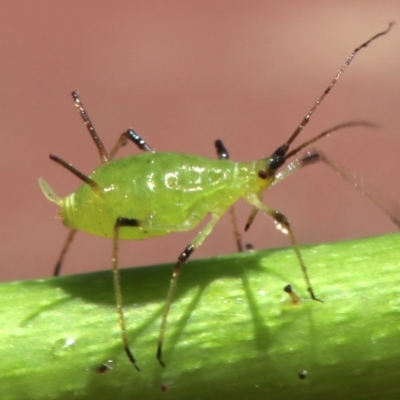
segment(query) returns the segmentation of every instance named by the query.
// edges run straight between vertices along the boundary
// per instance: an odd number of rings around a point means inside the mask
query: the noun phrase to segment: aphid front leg
[[[207,225],[198,234],[184,250],[180,255],[177,262],[174,267],[169,289],[160,327],[158,343],[156,356],[161,366],[166,367],[162,359],[162,351],[163,343],[167,320],[170,308],[176,288],[178,279],[181,269],[183,265],[189,258],[193,251],[201,245],[205,239],[212,231],[216,224],[220,218],[220,216],[216,214],[211,214],[211,219]]]
[[[236,214],[235,211],[234,206],[230,206],[229,210],[234,233],[234,237],[237,248],[239,252],[243,252],[243,247],[241,235],[238,227]],[[226,148],[221,140],[216,140],[215,145],[219,160],[228,160],[229,158],[229,154]]]
[[[318,299],[315,295],[308,275],[307,270],[300,251],[292,229],[290,224],[288,220],[285,215],[267,206],[259,200],[257,195],[253,194],[249,194],[246,198],[248,202],[252,204],[255,208],[263,212],[272,217],[275,221],[278,227],[283,233],[288,234],[291,244],[294,250],[299,263],[306,283],[307,289],[310,295],[311,299],[322,302],[322,300]]]

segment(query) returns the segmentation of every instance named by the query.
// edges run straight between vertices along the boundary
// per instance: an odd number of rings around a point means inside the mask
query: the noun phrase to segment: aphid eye
[[[267,171],[263,170],[261,170],[258,172],[258,176],[262,179],[266,179],[268,178],[268,174]]]

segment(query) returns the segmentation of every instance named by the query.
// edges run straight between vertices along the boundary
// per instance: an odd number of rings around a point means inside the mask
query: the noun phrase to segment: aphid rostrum
[[[345,128],[374,125],[364,121],[357,121],[342,123],[327,130],[291,150],[291,145],[307,124],[314,112],[338,80],[357,52],[379,37],[388,33],[394,23],[390,23],[386,30],[375,35],[352,52],[329,85],[312,107],[290,137],[269,156],[250,162],[234,162],[229,159],[228,154],[221,141],[215,143],[219,159],[210,159],[193,155],[173,153],[156,152],[138,135],[131,129],[122,135],[110,153],[106,151],[83,106],[77,93],[73,92],[74,101],[98,149],[102,164],[88,177],[70,164],[53,155],[49,157],[66,168],[85,183],[74,192],[65,198],[58,197],[43,179],[39,180],[41,188],[46,197],[60,207],[59,213],[65,225],[71,229],[56,266],[55,275],[59,273],[62,262],[74,235],[77,230],[113,239],[112,265],[114,273],[114,283],[117,307],[124,349],[131,363],[139,370],[135,357],[130,349],[123,311],[119,276],[118,247],[120,239],[137,240],[193,229],[209,214],[210,220],[206,225],[183,250],[175,264],[160,327],[156,356],[163,367],[162,349],[168,314],[182,266],[209,235],[221,217],[239,198],[243,198],[253,206],[245,228],[249,229],[258,211],[262,211],[273,219],[281,231],[287,234],[301,268],[311,300],[319,300],[315,294],[289,221],[282,213],[265,205],[262,201],[263,192],[297,170],[319,161],[323,162],[351,183],[380,207],[396,224],[400,226],[399,218],[378,198],[357,181],[356,177],[346,172],[318,151],[310,151],[299,157],[285,168],[281,169],[289,159],[296,155],[307,146],[335,131]],[[116,153],[130,139],[145,153],[114,160]],[[241,250],[240,236],[236,229],[236,239]]]

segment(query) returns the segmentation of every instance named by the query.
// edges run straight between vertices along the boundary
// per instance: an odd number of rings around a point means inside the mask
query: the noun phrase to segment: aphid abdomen
[[[66,198],[63,213],[65,226],[101,236],[113,237],[115,221],[120,217],[135,219],[141,222],[140,227],[123,227],[120,231],[120,239],[144,239],[149,237],[165,235],[171,232],[193,229],[209,212],[221,214],[240,197],[235,180],[235,163],[228,161],[212,160],[195,156],[172,153],[145,153],[138,155],[124,158],[102,165],[89,176],[100,186],[100,193],[94,190],[86,184],[81,186],[78,190]]]

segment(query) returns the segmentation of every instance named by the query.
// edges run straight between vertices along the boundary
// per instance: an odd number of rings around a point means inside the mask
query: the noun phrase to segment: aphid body
[[[251,198],[255,193],[259,194],[271,184],[275,177],[272,173],[267,180],[258,177],[258,171],[267,170],[270,163],[269,158],[260,161],[245,163],[215,160],[190,155],[174,153],[146,153],[122,158],[102,165],[89,176],[98,186],[98,190],[93,190],[89,185],[85,184],[60,202],[60,216],[67,227],[106,237],[114,237],[114,226],[118,217],[134,219],[139,221],[139,226],[134,229],[130,227],[121,227],[119,235],[120,239],[145,239],[150,237],[166,235],[172,232],[191,230],[196,226],[210,213],[220,216],[240,197]]]

